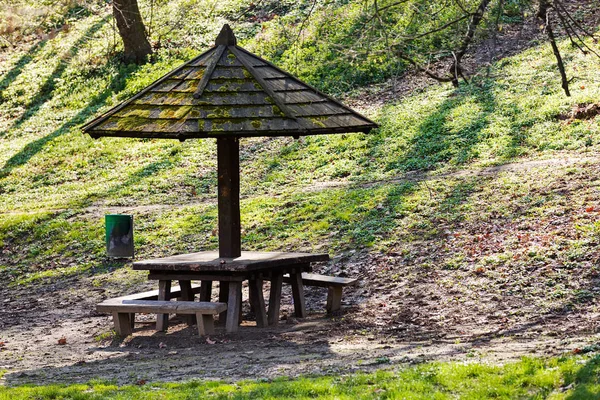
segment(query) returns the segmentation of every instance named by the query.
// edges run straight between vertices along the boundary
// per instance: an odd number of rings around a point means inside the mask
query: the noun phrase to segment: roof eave
[[[137,138],[160,139],[175,139],[179,140],[212,138],[229,137],[260,137],[283,136],[306,136],[328,134],[357,133],[368,133],[378,126],[373,126],[345,127],[302,130],[290,130],[270,131],[266,134],[260,131],[215,132],[185,132],[181,133],[175,132],[155,132],[151,131],[145,132],[118,131],[90,130],[84,131],[95,139],[103,137],[122,137]]]

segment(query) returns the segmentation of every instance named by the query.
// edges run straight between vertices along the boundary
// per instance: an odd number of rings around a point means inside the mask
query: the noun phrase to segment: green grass
[[[219,399],[443,399],[594,399],[600,395],[600,357],[573,356],[546,360],[525,358],[518,362],[497,366],[474,363],[429,363],[368,373],[311,377],[293,379],[279,378],[274,380],[242,381],[235,383],[207,381],[193,381],[186,383],[154,383],[139,381],[138,385],[117,386],[108,382],[93,382],[73,385],[27,386],[0,388],[0,399],[134,399],[138,398],[155,399],[189,399],[194,398]]]
[[[557,114],[568,111],[573,104],[589,102],[600,97],[600,89],[593,83],[600,64],[594,58],[581,55],[564,46],[569,68],[577,68],[573,99],[564,97],[559,87],[550,50],[540,46],[496,64],[488,77],[476,77],[471,85],[456,90],[443,84],[370,112],[381,128],[370,134],[333,135],[292,139],[249,139],[242,141],[242,219],[245,249],[319,249],[333,253],[364,247],[386,252],[400,244],[431,239],[442,233],[438,222],[452,223],[474,208],[471,194],[485,190],[490,180],[424,182],[421,178],[401,184],[381,183],[362,188],[361,183],[404,177],[409,171],[436,174],[505,163],[523,157],[544,158],[567,152],[576,157],[599,150],[597,119],[567,124],[556,119]],[[216,151],[214,141],[202,140],[185,142],[107,138],[95,141],[79,132],[78,125],[119,102],[193,55],[193,50],[160,50],[154,63],[140,67],[119,65],[114,59],[100,59],[108,27],[105,16],[92,14],[80,20],[75,28],[14,55],[0,65],[11,81],[3,86],[0,125],[0,191],[4,200],[0,205],[0,242],[10,257],[0,261],[1,272],[15,284],[33,283],[48,278],[106,271],[103,242],[103,218],[94,211],[96,207],[162,205],[154,209],[135,209],[137,254],[141,257],[215,248]],[[321,190],[311,185],[331,181],[347,185]],[[586,223],[580,228],[584,236],[593,236],[597,229]],[[509,189],[518,183],[494,181],[492,186]],[[439,196],[432,199],[431,185],[439,187]],[[487,191],[495,200],[497,191]]]

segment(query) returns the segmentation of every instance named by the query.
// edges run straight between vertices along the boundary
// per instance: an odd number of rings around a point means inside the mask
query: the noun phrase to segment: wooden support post
[[[212,289],[212,281],[204,281],[204,279],[201,283],[200,293],[199,298],[200,296],[200,301],[205,302],[209,302],[211,301]]]
[[[295,312],[295,316],[299,318],[305,318],[306,314],[304,294],[304,288],[302,280],[302,274],[300,269],[290,272],[290,275]]]
[[[225,281],[220,281],[219,286],[219,302],[228,303],[229,289],[229,282]],[[227,310],[220,313],[218,321],[219,321],[219,324],[224,324],[227,319]]]
[[[184,301],[194,301],[194,294],[192,290],[191,281],[187,280],[179,280],[179,284],[181,292],[181,296],[180,298]],[[192,326],[196,323],[196,319],[194,315],[186,315],[185,318],[188,326]]]
[[[253,306],[257,324],[258,327],[267,327],[267,317],[265,308],[265,304],[263,292],[263,279],[250,279],[249,282],[249,286],[250,302]]]
[[[340,286],[338,287],[329,287],[328,292],[326,308],[327,313],[330,313],[341,310],[342,289],[344,289]]]
[[[171,284],[171,280],[159,280],[159,285],[158,300],[163,300],[167,301],[170,300]],[[168,326],[168,322],[169,314],[157,314],[156,331],[166,331]]]
[[[241,311],[241,282],[237,281],[229,282],[228,309],[226,323],[226,331],[229,333],[233,333],[238,331],[239,325],[239,318]]]
[[[120,337],[126,337],[132,333],[130,320],[129,313],[123,313],[113,312],[113,319],[115,327],[115,330]]]
[[[271,279],[271,284],[269,300],[268,317],[268,325],[277,325],[279,321],[280,306],[281,300],[281,294],[283,277],[281,272],[276,272],[278,273],[274,273]]]
[[[199,312],[196,315],[197,324],[199,336],[203,336],[214,333],[214,324],[213,315],[209,315],[203,314]]]
[[[241,256],[241,234],[239,196],[239,187],[240,183],[239,174],[239,143],[237,138],[217,138],[217,145],[218,173],[218,213],[219,235],[219,256],[222,258],[237,258]]]

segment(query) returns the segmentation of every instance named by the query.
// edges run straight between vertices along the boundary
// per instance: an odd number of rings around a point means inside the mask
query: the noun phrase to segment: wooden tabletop
[[[297,265],[320,261],[328,261],[330,257],[326,254],[296,253],[276,252],[241,252],[241,256],[237,258],[219,258],[219,251],[207,251],[195,253],[186,254],[154,259],[139,261],[133,263],[133,270],[166,271],[186,271],[209,272],[233,272],[252,271],[264,269]]]

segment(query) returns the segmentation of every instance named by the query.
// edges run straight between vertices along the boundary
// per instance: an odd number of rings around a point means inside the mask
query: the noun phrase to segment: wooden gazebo
[[[218,183],[219,255],[225,258],[237,258],[241,253],[239,197],[239,141],[240,137],[265,136],[291,136],[359,132],[367,132],[376,127],[375,123],[268,62],[236,45],[236,38],[228,25],[224,25],[216,40],[214,47],[162,77],[132,97],[82,127],[93,139],[105,136],[176,139],[217,138]]]

